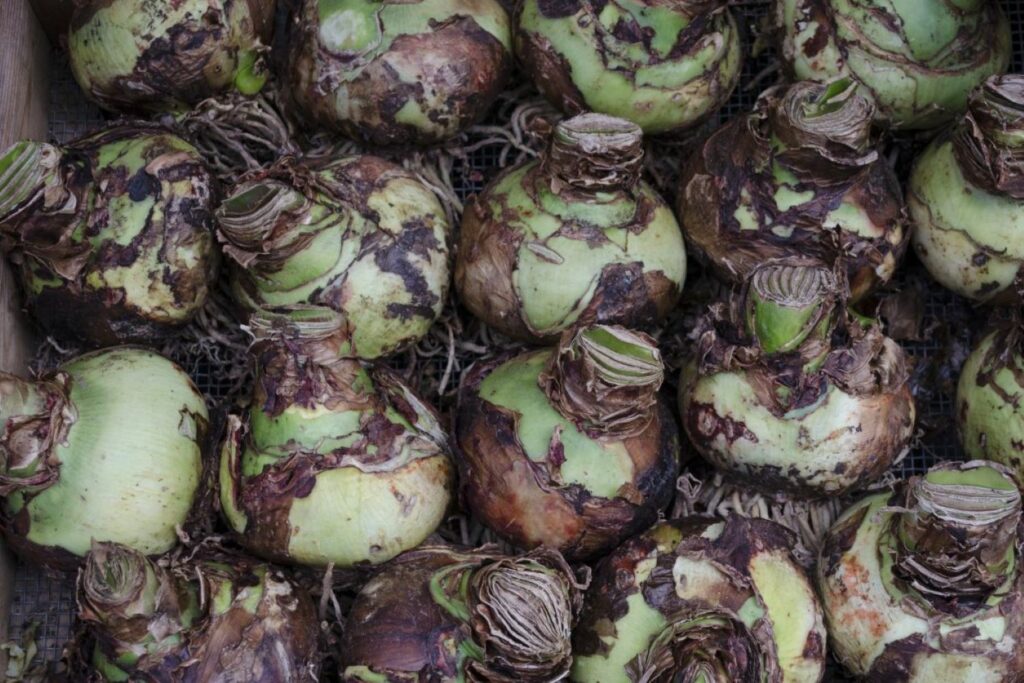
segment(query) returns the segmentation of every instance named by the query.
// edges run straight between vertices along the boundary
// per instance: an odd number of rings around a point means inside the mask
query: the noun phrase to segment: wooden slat
[[[59,46],[61,40],[67,29],[74,6],[73,0],[29,0],[33,7],[39,23],[53,46]]]
[[[49,44],[27,0],[1,0],[4,7],[0,21],[0,151],[14,141],[25,138],[47,139],[47,111]],[[19,373],[25,371],[32,345],[10,270],[5,260],[0,259],[0,369]],[[5,551],[0,553],[0,641],[6,641],[13,583],[13,564]]]

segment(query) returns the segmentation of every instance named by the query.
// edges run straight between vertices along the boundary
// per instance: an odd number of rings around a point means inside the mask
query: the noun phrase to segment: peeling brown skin
[[[992,520],[981,528],[966,526],[951,527],[946,520],[926,512],[915,515],[901,515],[893,524],[888,543],[894,550],[893,576],[897,584],[917,592],[931,605],[942,612],[958,616],[970,614],[984,605],[984,599],[1000,589],[1010,577],[1015,565],[1005,559],[1007,550],[1017,545],[1017,533],[1021,526],[1018,491],[1011,494],[1017,497],[1018,506],[1013,512]],[[934,491],[919,477],[904,486],[903,507],[921,511],[923,501],[934,499]],[[991,510],[995,509],[992,503],[969,505],[976,513],[982,507]],[[956,468],[955,464],[939,464],[932,470]],[[1003,471],[1011,482],[1009,469]],[[939,492],[941,499],[947,499],[943,492]]]
[[[454,680],[461,676],[472,682],[512,683],[518,681],[539,683],[559,679],[567,671],[570,661],[568,639],[563,645],[563,657],[555,661],[532,660],[529,665],[503,657],[500,648],[491,648],[488,641],[492,636],[486,616],[489,609],[480,598],[480,580],[484,571],[509,560],[487,548],[463,553],[447,548],[426,546],[400,556],[364,586],[349,612],[345,634],[341,649],[342,681],[365,681],[360,677],[346,677],[344,667],[364,666],[389,681],[441,682]],[[458,618],[440,604],[431,593],[431,580],[444,570],[468,572],[469,579],[464,604],[471,617],[467,620]],[[571,614],[557,614],[574,624],[582,603],[580,576],[586,577],[588,572],[577,575],[556,552],[541,551],[526,556],[559,576],[566,591]],[[463,644],[478,646],[484,653],[483,658],[465,657],[458,650]]]
[[[104,109],[117,112],[130,112],[142,114],[174,108],[187,108],[215,95],[231,82],[230,75],[222,73],[216,58],[227,49],[231,31],[227,21],[233,5],[246,4],[251,20],[241,32],[257,39],[264,45],[270,46],[274,27],[275,0],[224,0],[212,3],[200,20],[173,25],[164,35],[147,34],[141,37],[148,45],[141,53],[130,75],[115,77],[106,83],[94,84],[86,94]],[[76,0],[70,26],[71,33],[79,31],[89,23],[99,9],[112,4],[111,0]]]
[[[477,198],[471,198],[463,214],[454,277],[461,302],[489,326],[517,339],[530,339],[534,335],[518,312],[521,307],[510,273],[515,269],[522,235],[514,231],[495,229],[495,218]]]
[[[554,481],[545,463],[532,462],[523,450],[517,435],[515,414],[479,397],[479,387],[484,378],[501,363],[500,359],[477,365],[469,371],[460,390],[458,416],[456,423],[456,458],[459,464],[462,502],[498,534],[516,546],[530,548],[541,546],[555,548],[572,561],[584,561],[604,554],[623,540],[650,526],[672,499],[678,466],[678,428],[664,401],[659,401],[649,424],[643,431],[623,442],[632,457],[636,474],[630,490],[613,499],[594,496],[579,485],[563,485]]]
[[[340,650],[343,666],[364,665],[378,672],[407,672],[415,676],[414,680],[431,681],[455,678],[459,670],[454,650],[444,647],[445,640],[457,642],[470,636],[454,618],[434,601],[429,591],[429,580],[435,572],[456,562],[456,558],[445,554],[413,551],[398,558],[366,585],[353,605],[346,621],[353,626],[346,629],[344,642]]]
[[[12,517],[5,515],[0,515],[0,530],[3,534],[4,542],[15,555],[33,566],[44,567],[50,567],[62,572],[73,572],[82,564],[82,558],[60,547],[54,546],[43,546],[32,542],[27,539],[30,523],[28,507],[25,507]]]
[[[264,599],[255,614],[236,608],[212,619],[204,638],[192,646],[190,656],[199,661],[190,666],[181,683],[213,683],[222,679],[226,670],[246,670],[246,680],[256,683],[274,683],[291,680],[312,680],[319,658],[319,623],[313,602],[306,594],[296,589],[292,597],[295,607],[287,622],[270,629],[269,625],[279,618],[279,607]],[[293,661],[282,661],[282,651]]]
[[[852,298],[857,301],[881,283],[875,269],[890,255],[899,263],[909,242],[909,231],[894,245],[888,235],[907,221],[899,181],[883,159],[846,170],[844,178],[821,156],[816,166],[805,157],[788,156],[773,151],[769,139],[774,127],[768,110],[777,100],[766,95],[759,100],[752,115],[737,117],[717,130],[683,163],[676,209],[680,224],[697,257],[726,282],[741,283],[758,265],[769,260],[795,256],[822,257],[832,248],[830,234],[838,234],[839,249],[844,253]],[[846,230],[827,230],[821,226],[826,216],[843,202],[860,207],[874,226],[882,226],[886,235],[871,240]],[[782,212],[773,197],[777,185],[771,171],[773,161],[801,178],[800,191],[813,191],[814,197]],[[744,203],[740,193],[746,193],[759,225],[756,230],[742,230],[734,212]],[[771,232],[774,225],[794,228],[787,238]]]
[[[316,0],[307,0],[290,41],[288,72],[292,84],[291,97],[301,113],[311,122],[365,143],[381,147],[436,144],[468,128],[482,119],[505,86],[512,70],[512,56],[499,40],[479,26],[472,17],[456,15],[437,23],[430,34],[398,35],[386,53],[378,56],[354,79],[348,82],[348,100],[362,111],[356,118],[347,118],[335,108],[335,92],[330,82],[334,70],[346,71],[345,59],[330,52],[319,43]],[[442,134],[396,120],[396,113],[410,100],[418,102],[433,122],[443,124],[446,133]],[[415,83],[403,81],[395,67],[396,63],[445,64],[445,68],[425,69],[417,75]],[[445,109],[430,109],[423,91],[447,92]]]
[[[953,133],[953,152],[965,176],[971,183],[992,193],[1004,195],[1019,200],[1024,199],[1024,148],[1000,144],[999,136],[1020,135],[1024,125],[1020,115],[1024,109],[1024,76],[1008,75],[988,79],[972,96],[963,122]]]
[[[595,352],[609,347],[590,343],[586,330],[570,330],[564,333],[543,371],[539,374],[537,383],[557,413],[568,419],[582,432],[594,439],[616,437],[625,440],[643,435],[659,404],[659,390],[664,380],[663,363],[655,340],[647,335],[618,328],[605,327],[606,331],[617,332],[621,341],[640,349],[652,350],[655,354],[646,364],[629,362],[630,381],[624,381],[609,370],[622,360],[608,355],[601,363],[595,360]],[[564,458],[553,464],[560,465]]]
[[[412,303],[392,303],[388,309],[390,316],[405,320],[414,317],[434,318],[434,308],[439,300],[439,296],[431,290],[429,283],[410,261],[410,256],[417,255],[428,258],[431,251],[441,251],[447,247],[440,244],[434,235],[432,227],[419,220],[403,223],[404,229],[393,243],[378,250],[374,255],[375,261],[382,271],[395,274],[402,278],[406,290],[412,298]]]
[[[532,75],[535,85],[560,110],[571,115],[587,110],[585,98],[571,78],[571,67],[566,58],[555,50],[548,39],[536,33],[520,30],[516,31],[517,57],[524,72]],[[539,3],[546,16],[550,16],[545,9],[554,3]],[[575,13],[577,6],[573,6],[565,16]],[[567,6],[579,3],[566,3]]]
[[[876,660],[863,680],[899,683],[911,680],[915,658],[925,657],[931,654],[938,654],[939,650],[928,645],[920,635],[915,635],[890,643]],[[966,663],[958,670],[948,666],[944,672],[950,677],[944,680],[958,680],[969,681],[971,669]],[[1008,671],[1018,672],[1024,669],[1024,656],[1017,655],[1007,662]],[[1019,683],[1021,679],[1019,674],[1012,674],[1004,680],[1008,683]]]
[[[591,302],[580,316],[581,323],[614,323],[626,326],[646,329],[665,317],[672,308],[680,293],[680,289],[660,272],[644,272],[642,263],[636,262],[628,264],[609,264],[603,269]]]
[[[137,137],[169,135],[166,129],[153,125],[137,123],[111,126],[68,144],[62,149],[61,168],[65,190],[75,197],[76,211],[65,213],[43,212],[41,198],[0,219],[0,245],[18,269],[30,312],[45,328],[60,339],[74,339],[95,347],[132,343],[153,344],[173,334],[189,321],[207,299],[210,283],[215,281],[220,259],[213,245],[212,197],[215,183],[199,156],[172,149],[155,137],[146,152],[147,163],[163,156],[169,160],[155,169],[155,177],[145,167],[128,179],[124,165],[98,166],[98,156],[101,146]],[[119,287],[93,287],[86,278],[117,268],[142,268],[139,258],[156,258],[156,268],[148,276],[167,285],[173,298],[164,305],[189,312],[186,318],[171,318],[159,311],[143,309]],[[135,200],[152,196],[162,216],[157,225],[151,210],[140,233],[126,245],[110,239],[94,247],[84,240],[113,229],[108,207],[115,200],[126,197]],[[162,196],[160,181],[173,181],[191,177],[192,189],[186,194]],[[58,287],[46,286],[39,294],[32,294],[31,281],[37,278],[62,280]],[[74,236],[75,228],[82,225],[85,238]],[[190,255],[196,262],[185,262]]]
[[[722,521],[714,517],[692,516],[661,523],[676,530],[682,537],[677,546],[660,550],[652,532],[629,539],[597,565],[591,586],[588,590],[579,625],[574,633],[574,654],[578,657],[607,655],[619,634],[615,624],[630,611],[627,600],[638,591],[643,594],[645,604],[661,613],[670,624],[696,615],[710,613],[733,618],[749,596],[751,557],[766,552],[788,552],[794,541],[788,530],[770,521],[734,516],[727,518],[722,533],[713,540],[701,537],[707,528]],[[783,681],[776,659],[771,630],[762,623],[750,631],[736,620],[733,631],[699,629],[690,637],[695,640],[706,638],[708,642],[695,644],[717,648],[734,681]],[[696,600],[678,598],[672,569],[678,556],[710,563],[733,576],[735,583],[723,590]],[[670,681],[689,664],[689,647],[682,645],[665,654],[675,662],[653,681]],[[821,635],[812,630],[803,650],[812,657],[824,660],[825,652]],[[636,575],[640,563],[652,558],[656,565],[639,585]],[[630,680],[638,680],[635,659],[625,668]]]
[[[123,343],[151,343],[171,336],[180,329],[180,325],[168,325],[144,318],[136,308],[123,304],[124,295],[122,290],[114,289],[98,292],[94,290],[77,290],[73,286],[65,288],[46,288],[39,296],[30,296],[26,303],[30,314],[47,330],[59,339],[88,340],[90,346],[101,347],[113,346]]]

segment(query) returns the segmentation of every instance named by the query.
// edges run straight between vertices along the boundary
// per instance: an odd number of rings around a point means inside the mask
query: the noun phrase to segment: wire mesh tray
[[[930,281],[909,253],[898,282],[890,287],[893,292],[902,291],[917,302],[921,315],[918,339],[902,341],[915,360],[914,391],[917,402],[920,436],[911,452],[894,469],[894,475],[903,477],[924,471],[936,461],[963,458],[955,433],[952,406],[958,372],[976,336],[985,328],[985,313]],[[49,662],[58,661],[71,634],[75,613],[74,576],[49,576],[33,566],[18,564],[9,621],[9,637],[18,642],[32,625],[37,627],[34,637],[41,658]],[[83,97],[68,68],[64,54],[54,53],[49,96],[49,137],[60,144],[86,133],[104,121],[104,115]],[[239,376],[226,376],[216,351],[207,347],[200,353],[185,352],[174,359],[187,370],[212,405],[238,398]],[[778,70],[770,50],[746,59],[739,87],[712,125],[749,111],[759,91],[776,80]],[[454,169],[455,190],[461,201],[480,190],[501,167],[501,146],[484,144],[470,153],[464,164]],[[429,398],[447,408],[460,372],[474,359],[470,357],[454,363],[450,353],[437,352],[417,361],[432,365],[435,373],[445,379]],[[1011,71],[1021,73],[1024,30],[1024,0],[1004,0],[1003,5],[1011,23],[1015,47]],[[735,10],[746,35],[747,55],[768,3],[764,0],[737,0]],[[441,345],[460,331],[447,324],[437,326],[433,332]],[[902,150],[899,164],[907,163],[915,150]],[[471,356],[487,350],[461,348]],[[414,375],[407,363],[405,370]]]

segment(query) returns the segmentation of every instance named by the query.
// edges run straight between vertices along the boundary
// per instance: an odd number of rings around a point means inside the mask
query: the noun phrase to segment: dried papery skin
[[[822,81],[842,77],[857,81],[865,95],[870,95],[878,106],[877,121],[895,129],[933,130],[955,119],[965,108],[970,90],[991,75],[1006,72],[1011,56],[1010,26],[998,3],[992,0],[955,4],[932,0],[897,5],[881,1],[851,2],[844,0],[777,0],[772,17],[784,65],[792,78]]]
[[[582,601],[578,591],[572,591],[572,574],[563,559],[560,563],[564,575],[555,576],[546,566],[534,564],[532,560],[504,560],[481,568],[473,575],[474,613],[471,623],[478,642],[491,662],[470,665],[480,680],[500,680],[502,675],[510,681],[527,679],[550,680],[565,674],[571,661],[571,630]]]
[[[1024,389],[1024,357],[1021,331],[1016,322],[1008,326],[997,328],[986,335],[968,357],[962,368],[956,395],[955,414],[961,442],[968,457],[972,459],[986,459],[1000,463],[1012,469],[1019,480],[1024,481],[1024,421],[1020,412],[1024,409],[1019,398]]]
[[[804,82],[771,88],[760,96],[751,114],[735,118],[714,133],[683,163],[676,210],[689,244],[723,281],[740,284],[764,262],[800,256],[828,260],[837,247],[844,256],[852,296],[856,301],[891,278],[905,250],[908,236],[902,194],[897,178],[878,152],[877,140],[871,135],[873,103],[857,93],[852,81],[840,80],[823,84]]]
[[[587,0],[529,0],[516,8],[515,19],[516,53],[524,70],[550,102],[571,116],[590,110],[634,121],[648,134],[674,133],[690,129],[708,118],[724,104],[739,79],[741,60],[740,33],[725,2],[707,0],[666,3],[625,0],[602,4]]]
[[[939,283],[959,294],[979,302],[999,305],[1019,303],[1024,279],[1024,250],[1020,245],[1020,235],[1024,228],[1024,75],[990,77],[972,93],[966,114],[954,129],[936,139],[916,160],[909,182],[908,204],[914,224],[913,241],[916,252],[931,274]]]
[[[670,499],[680,457],[677,430],[663,399],[657,397],[656,388],[660,383],[660,359],[650,338],[618,328],[592,326],[577,334],[567,332],[560,349],[536,351],[481,364],[471,369],[461,384],[456,426],[463,501],[485,525],[516,546],[528,548],[553,547],[573,560],[591,559],[654,522]],[[636,362],[637,374],[628,377],[617,367],[609,373],[595,365],[624,352]]]
[[[78,595],[81,628],[76,645],[83,670],[74,672],[93,680],[148,680],[172,683],[212,683],[216,681],[250,681],[262,683],[315,680],[319,662],[317,617],[310,597],[275,570],[242,557],[204,550],[201,557],[158,564],[117,544],[95,545],[79,578]]]
[[[509,18],[498,0],[303,0],[296,13],[290,37],[286,82],[298,111],[312,124],[376,146],[431,145],[449,139],[483,118],[507,82],[512,64]]]
[[[17,490],[40,490],[53,483],[59,476],[60,462],[55,453],[56,446],[66,441],[68,432],[77,419],[77,411],[69,400],[70,376],[64,372],[55,372],[52,378],[35,382],[27,381],[7,373],[0,373],[0,417],[2,421],[0,433],[0,495],[6,496]]]
[[[352,355],[371,360],[401,350],[422,338],[439,315],[447,295],[449,275],[449,226],[444,210],[432,192],[413,175],[394,164],[370,155],[300,161],[288,158],[241,181],[217,210],[220,238],[232,263],[231,286],[237,300],[247,310],[308,305],[330,307],[345,316]]]
[[[137,123],[111,126],[60,147],[27,141],[16,143],[0,157],[0,244],[16,267],[31,312],[48,331],[59,338],[81,341],[93,346],[109,346],[124,342],[156,342],[189,322],[205,304],[218,262],[212,234],[211,195],[213,182],[197,151],[182,139],[157,126]]]
[[[826,653],[821,608],[807,577],[788,552],[794,540],[787,530],[773,522],[732,516],[725,519],[696,516],[662,523],[623,544],[597,566],[574,637],[573,681],[701,681],[748,681],[820,681],[824,673]]]
[[[797,276],[792,271],[814,267],[801,264],[768,264],[761,269],[771,277],[755,276],[730,306],[716,304],[698,324],[695,356],[683,370],[679,388],[683,425],[697,451],[714,466],[758,490],[810,498],[839,495],[865,485],[880,477],[908,448],[915,417],[906,356],[896,343],[884,336],[877,323],[858,320],[845,308],[846,297],[837,278],[818,266],[819,277]],[[772,287],[809,287],[820,300],[793,291],[784,296]],[[764,295],[773,291],[777,302]]]
[[[200,491],[203,468],[202,457],[210,422],[204,399],[183,370],[153,351],[127,346],[90,353],[71,360],[35,383],[0,374],[0,493],[3,497],[0,521],[8,546],[30,562],[68,571],[77,567],[93,541],[122,543],[146,554],[164,553],[178,543],[178,530],[189,526],[193,505]]]
[[[254,319],[257,341],[252,351],[257,366],[253,402],[243,415],[230,417],[220,460],[220,500],[226,519],[242,543],[250,552],[276,561],[317,566],[333,563],[338,567],[382,563],[423,541],[442,521],[450,499],[453,475],[447,438],[434,412],[396,376],[381,368],[366,367],[348,355],[348,328],[345,319],[330,309],[309,307],[260,314]]]
[[[425,547],[402,555],[364,586],[353,605],[341,650],[342,680],[354,683],[383,680],[455,680],[504,682],[564,680],[571,664],[571,632],[579,613],[589,573],[577,575],[557,552],[541,550],[518,557],[505,557],[485,548],[467,553],[439,547]]]
[[[577,116],[559,123],[555,126],[546,155],[541,163],[551,179],[552,190],[557,193],[564,188],[571,192],[574,187],[583,192],[633,190],[641,180],[644,153],[641,127],[623,119],[592,113]]]
[[[1012,681],[1024,665],[1024,655],[1016,645],[1024,633],[1022,579],[1018,564],[1021,539],[1019,491],[1008,470],[989,461],[945,462],[893,492],[871,496],[850,507],[830,532],[818,561],[817,580],[827,619],[831,649],[851,672],[868,680],[927,681],[967,678],[973,681]]]
[[[594,438],[606,436],[624,438],[638,435],[646,429],[653,417],[658,400],[658,393],[664,378],[664,365],[655,341],[647,335],[612,326],[594,326],[565,333],[548,366],[539,378],[541,386],[551,403],[559,413],[570,418],[583,431]]]
[[[77,588],[78,618],[90,632],[91,652],[83,653],[90,665],[98,670],[100,678],[113,674],[119,667],[111,661],[119,656],[131,659],[130,667],[146,661],[159,662],[165,658],[173,659],[183,633],[192,626],[197,616],[198,598],[195,592],[177,584],[166,570],[140,553],[115,543],[94,543],[79,574]]]
[[[782,95],[773,92],[763,105],[767,111],[770,132],[779,138],[777,158],[803,181],[821,184],[840,183],[862,172],[864,168],[878,161],[879,153],[870,134],[875,108],[873,101],[858,94],[854,83],[847,80],[839,80],[823,85],[807,81],[792,84]]]
[[[663,199],[640,176],[643,154],[639,127],[622,120],[593,113],[558,122],[543,157],[507,170],[486,187],[464,212],[454,281],[461,300],[473,314],[501,333],[529,342],[553,344],[562,332],[578,325],[596,323],[645,328],[664,318],[677,302],[686,276],[686,253],[679,227]]]
[[[1014,559],[1008,552],[1014,544],[1021,515],[1020,493],[1012,479],[1007,475],[1007,486],[1001,489],[931,480],[926,476],[917,478],[907,487],[905,507],[912,511],[902,513],[896,533],[898,558],[894,567],[895,574],[924,596],[935,601],[976,600],[989,596],[1006,582],[1014,566]],[[937,465],[931,473],[959,469],[956,465]]]
[[[974,185],[990,193],[1004,195],[1016,200],[1024,200],[1024,75],[1006,75],[988,79],[973,92],[964,119],[954,135],[953,152],[966,178]]]
[[[319,627],[315,605],[307,594],[278,570],[268,565],[248,565],[243,561],[239,565],[220,562],[199,563],[197,574],[206,583],[205,592],[213,595],[231,590],[233,599],[229,607],[221,613],[214,605],[202,630],[191,639],[190,648],[194,660],[185,678],[202,683],[220,681],[228,671],[238,680],[271,683],[282,681],[316,681],[321,655],[319,649]]]
[[[267,77],[264,53],[268,52],[273,29],[275,0],[184,0],[172,3],[139,3],[132,0],[89,0],[76,4],[68,37],[69,58],[72,72],[87,97],[105,109],[120,112],[154,112],[186,110],[207,97],[229,90],[251,95],[259,91]]]

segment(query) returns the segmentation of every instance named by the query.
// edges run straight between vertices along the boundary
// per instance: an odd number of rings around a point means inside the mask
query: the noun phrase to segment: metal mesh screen
[[[919,289],[924,307],[923,340],[903,344],[916,359],[915,380],[919,424],[923,433],[919,443],[896,469],[899,476],[922,472],[936,460],[961,458],[952,420],[952,399],[959,368],[975,334],[983,327],[985,317],[962,300],[930,282],[910,256],[904,269],[900,285]],[[75,610],[73,577],[49,577],[37,568],[21,564],[17,570],[10,621],[10,638],[18,640],[33,621],[40,625],[35,639],[42,657],[49,661],[58,660],[71,631]],[[71,75],[63,55],[55,53],[49,100],[49,129],[51,140],[62,143],[81,135],[105,120],[99,110],[85,100]],[[759,90],[775,80],[773,55],[768,51],[746,60],[740,85],[717,119],[722,121],[749,110]],[[486,146],[471,154],[465,167],[455,169],[458,195],[463,199],[480,190],[499,169],[498,147]],[[217,361],[208,354],[176,358],[212,402],[227,398],[234,384],[219,373]],[[1024,0],[1002,0],[1012,25],[1015,49],[1011,71],[1024,71]],[[735,10],[747,37],[748,54],[752,39],[767,8],[767,0],[737,0]]]

